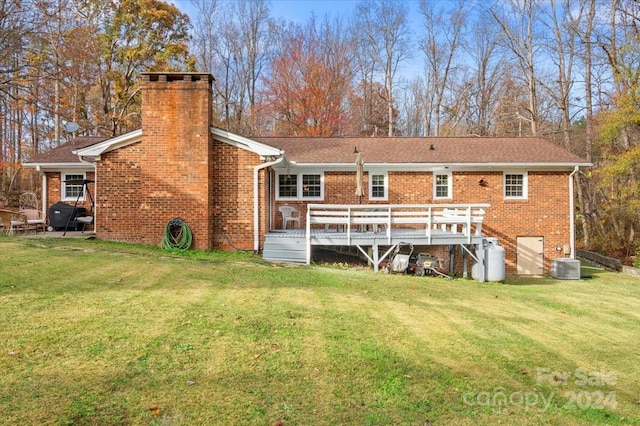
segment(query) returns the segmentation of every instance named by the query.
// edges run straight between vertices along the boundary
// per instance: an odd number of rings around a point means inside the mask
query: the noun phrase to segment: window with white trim
[[[369,200],[387,200],[388,196],[388,177],[387,173],[375,173],[369,172]]]
[[[433,177],[433,199],[452,199],[452,174],[449,170],[445,172],[434,172]]]
[[[522,173],[505,172],[503,181],[504,185],[504,199],[527,199],[527,187],[528,181],[526,172]]]
[[[278,177],[278,198],[297,198],[297,174],[279,174]]]
[[[77,180],[82,182],[85,178],[85,173],[62,173],[61,192],[63,201],[73,201],[77,200],[84,201],[84,185],[82,184],[68,183],[67,181]]]
[[[302,174],[302,198],[320,198],[322,195],[322,179],[320,174]]]
[[[312,200],[322,200],[324,196],[323,189],[324,180],[322,173],[283,173],[277,173],[277,180],[276,199],[281,200],[293,199]]]

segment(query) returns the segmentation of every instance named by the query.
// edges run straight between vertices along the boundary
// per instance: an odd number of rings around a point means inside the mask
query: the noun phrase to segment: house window
[[[452,199],[452,177],[451,172],[446,172],[442,173],[434,173],[433,196],[434,199]]]
[[[281,174],[278,178],[278,194],[279,198],[297,198],[297,175],[293,174]]]
[[[69,181],[77,180],[78,181],[82,181],[86,178],[84,174],[70,173],[62,173],[62,183],[61,192],[63,201],[67,201],[84,200],[84,184],[69,183]]]
[[[321,197],[321,175],[317,174],[302,174],[302,198],[317,198]]]
[[[372,200],[386,200],[388,197],[387,193],[388,181],[386,173],[371,173],[369,181],[369,198]]]
[[[504,173],[504,199],[527,199],[527,173]]]
[[[319,200],[323,199],[323,175],[317,173],[313,174],[303,173],[283,173],[277,175],[277,199],[296,199]]]

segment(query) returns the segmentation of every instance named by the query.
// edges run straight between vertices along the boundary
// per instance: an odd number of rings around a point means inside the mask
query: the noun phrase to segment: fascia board
[[[93,167],[85,163],[76,162],[72,163],[23,163],[22,166],[26,168],[34,168],[40,171],[49,171],[53,172],[60,171],[64,171],[72,169],[75,170],[83,170],[92,171]]]
[[[364,170],[375,170],[411,172],[431,172],[445,169],[460,171],[483,171],[513,169],[560,171],[568,171],[573,170],[575,166],[584,167],[590,167],[593,163],[487,163],[478,164],[464,163],[367,163],[365,160]],[[290,166],[312,170],[339,171],[355,171],[355,163],[302,163],[290,162]]]
[[[228,144],[254,153],[259,155],[262,157],[270,157],[279,156],[283,153],[280,149],[267,145],[245,137],[212,126],[210,129],[212,135],[215,139]]]

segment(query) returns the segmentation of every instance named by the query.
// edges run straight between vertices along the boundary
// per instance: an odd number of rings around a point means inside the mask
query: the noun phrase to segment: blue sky
[[[295,22],[303,25],[313,13],[317,18],[322,18],[326,15],[335,16],[350,17],[356,6],[360,0],[271,0],[271,16],[275,18],[281,18]],[[190,0],[167,0],[177,5],[183,11],[188,13],[192,10]],[[418,10],[419,0],[405,0],[409,7],[410,12],[409,15],[410,20],[415,17],[415,13]]]
[[[298,24],[305,24],[313,14],[318,19],[323,19],[327,14],[330,18],[339,16],[346,19],[352,17],[354,11],[356,6],[361,0],[271,0],[271,18],[290,20]],[[409,25],[414,29],[413,40],[417,42],[416,32],[419,31],[419,4],[420,0],[405,0],[409,9]],[[400,75],[413,76],[422,65],[417,64],[418,60],[414,57],[406,60],[402,65],[399,71]],[[192,9],[190,0],[166,0],[173,3],[184,12],[189,13]],[[438,0],[443,2],[448,0]]]
[[[272,16],[293,21],[297,23],[305,23],[313,13],[317,18],[322,18],[326,15],[347,17],[352,15],[353,10],[358,2],[357,0],[271,0]]]

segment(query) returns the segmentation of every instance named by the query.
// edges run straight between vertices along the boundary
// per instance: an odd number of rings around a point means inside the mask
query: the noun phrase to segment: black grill
[[[75,207],[60,201],[49,207],[49,224],[57,231],[72,230],[80,230],[84,229],[85,224],[75,220],[76,217],[85,216],[86,214],[86,208],[82,207]]]

